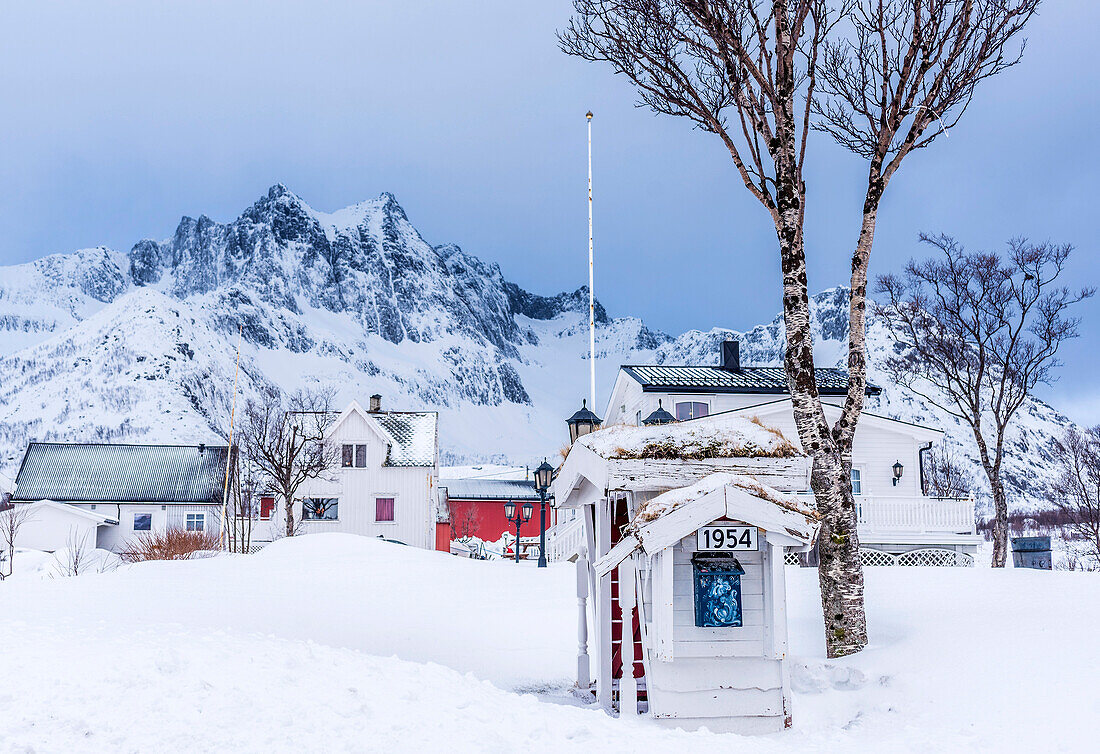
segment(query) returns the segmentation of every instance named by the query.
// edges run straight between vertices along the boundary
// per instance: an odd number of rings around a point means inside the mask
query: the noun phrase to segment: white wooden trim
[[[674,647],[674,627],[673,552],[667,549],[658,552],[651,558],[652,599],[655,654],[656,659],[663,662],[672,662],[675,656]]]
[[[619,592],[619,603],[622,629],[620,638],[623,676],[620,680],[620,715],[634,716],[638,715],[638,691],[637,680],[634,676],[635,650],[633,626],[637,591],[636,569],[633,558],[628,558],[625,562],[621,563],[618,570]]]

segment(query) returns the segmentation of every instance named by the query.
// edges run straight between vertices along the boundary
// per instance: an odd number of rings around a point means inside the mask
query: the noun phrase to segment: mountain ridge
[[[564,442],[564,420],[587,393],[587,286],[549,296],[530,292],[505,279],[498,265],[486,263],[452,243],[431,244],[420,235],[392,193],[327,213],[319,211],[278,183],[230,222],[184,216],[169,239],[140,239],[126,254],[99,246],[0,269],[0,376],[0,470],[8,474],[29,439],[116,439],[165,441],[211,433],[201,397],[203,382],[231,382],[238,324],[243,335],[242,394],[268,382],[285,388],[324,383],[339,385],[341,401],[380,391],[394,407],[436,408],[446,413],[441,429],[444,460],[522,462],[550,453]],[[612,317],[596,302],[599,394],[607,395],[619,363],[717,363],[721,341],[733,336],[741,341],[743,364],[781,364],[784,346],[782,316],[743,332],[719,327],[672,336],[631,317]],[[1007,464],[1006,473],[1018,498],[1034,498],[1046,479],[1049,437],[1069,420],[1039,401],[1031,401],[1012,443],[1018,456],[1035,459]],[[822,366],[845,366],[848,292],[840,286],[813,296],[814,355]],[[868,410],[945,428],[952,443],[974,463],[964,426],[887,383],[882,396],[869,401]],[[872,383],[887,381],[878,365],[891,343],[880,323],[872,317],[867,334]]]

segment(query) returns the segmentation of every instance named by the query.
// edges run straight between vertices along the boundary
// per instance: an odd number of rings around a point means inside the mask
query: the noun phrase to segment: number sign
[[[699,529],[697,535],[697,549],[711,551],[756,551],[758,547],[758,532],[756,527],[746,526],[707,526]]]

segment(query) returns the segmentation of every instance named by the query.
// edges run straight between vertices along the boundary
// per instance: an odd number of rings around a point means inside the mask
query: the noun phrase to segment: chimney
[[[741,372],[739,349],[739,342],[735,340],[728,340],[723,342],[721,353],[721,365],[723,369],[733,372]]]
[[[382,396],[379,394],[375,394],[370,396],[369,411],[376,413],[381,411],[381,400]]]

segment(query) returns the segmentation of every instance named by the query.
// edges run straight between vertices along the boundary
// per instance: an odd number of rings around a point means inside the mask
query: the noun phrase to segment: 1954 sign
[[[758,532],[756,527],[748,526],[727,526],[715,525],[700,528],[697,533],[697,550],[746,551],[758,551]]]

